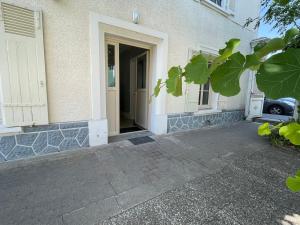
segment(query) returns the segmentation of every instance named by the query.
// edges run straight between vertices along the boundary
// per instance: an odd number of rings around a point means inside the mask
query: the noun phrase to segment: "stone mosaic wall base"
[[[199,115],[192,113],[174,114],[168,115],[168,133],[173,132],[186,130],[193,129],[198,129],[204,127],[218,125],[224,125],[239,121],[244,120],[244,111],[238,110],[236,111],[226,111],[218,113],[209,114],[203,115]]]
[[[74,122],[70,123],[61,123],[31,127],[24,127],[23,133],[11,136],[4,136],[0,137],[0,162],[19,159],[24,158],[47,154],[49,153],[81,148],[89,146],[89,136],[88,138],[89,131],[88,126],[88,122]]]

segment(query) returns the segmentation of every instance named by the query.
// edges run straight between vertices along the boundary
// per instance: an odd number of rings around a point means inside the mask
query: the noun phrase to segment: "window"
[[[198,102],[199,108],[210,108],[211,89],[210,81],[209,81],[205,84],[200,85],[199,96]],[[209,68],[211,66],[211,62],[209,62],[208,65]]]
[[[199,2],[208,7],[224,15],[229,16],[234,16],[235,12],[236,4],[236,0],[196,0],[194,1]]]
[[[200,107],[201,108],[209,108],[210,106],[210,81],[209,81],[205,84],[200,85],[199,96],[198,104]]]
[[[216,4],[221,7],[222,7],[222,0],[209,0],[212,2]]]
[[[108,87],[115,87],[116,74],[115,67],[115,46],[113,45],[108,45],[108,77],[107,83],[108,81]]]

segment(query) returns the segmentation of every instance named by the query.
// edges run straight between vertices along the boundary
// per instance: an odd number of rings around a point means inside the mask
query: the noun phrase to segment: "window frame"
[[[200,3],[206,6],[211,9],[216,11],[223,15],[228,17],[230,16],[234,16],[235,14],[232,10],[228,9],[228,5],[230,0],[222,0],[222,4],[221,6],[216,3],[215,3],[211,0],[193,0]]]
[[[212,103],[211,105],[212,95],[212,89],[210,80],[208,80],[209,85],[208,96],[208,103],[206,104],[202,104],[203,99],[204,87],[207,84],[203,84],[199,85],[198,105],[198,109],[200,110],[207,109],[212,109]]]
[[[226,8],[224,6],[224,2],[227,0],[209,0],[209,1],[218,6],[222,8]],[[221,2],[220,6],[217,2],[217,1],[221,1]],[[216,1],[216,2],[215,2],[215,1]]]
[[[213,95],[211,84],[209,79],[208,81],[209,83],[208,100],[208,104],[206,105],[200,104],[201,101],[202,103],[203,97],[204,84],[199,85],[198,100],[197,102],[198,110],[213,109],[212,101]],[[211,64],[214,58],[217,57],[216,55],[202,50],[199,50],[189,49],[189,56],[188,58],[190,59],[195,55],[202,53],[208,61],[209,64]],[[201,95],[200,97],[200,93],[202,93]]]

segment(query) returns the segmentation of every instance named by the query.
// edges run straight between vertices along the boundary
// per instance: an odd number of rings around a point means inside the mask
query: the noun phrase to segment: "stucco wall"
[[[90,119],[90,66],[89,43],[89,11],[125,20],[131,22],[132,11],[137,8],[141,15],[141,25],[167,33],[169,37],[169,57],[168,66],[187,63],[188,48],[199,49],[202,44],[216,49],[224,47],[224,42],[232,37],[242,38],[241,51],[246,52],[250,51],[249,42],[256,37],[256,32],[241,28],[246,18],[257,16],[259,11],[259,0],[245,1],[237,1],[236,15],[232,22],[219,13],[203,5],[192,0],[71,0],[5,0],[5,2],[36,9],[42,9],[44,16],[44,34],[47,80],[50,123],[57,122],[84,120]],[[244,76],[241,83],[244,91],[238,96],[230,99],[222,97],[220,103],[223,109],[239,109],[244,107],[247,78]],[[168,95],[167,111],[172,113],[184,111],[184,97],[176,99]]]

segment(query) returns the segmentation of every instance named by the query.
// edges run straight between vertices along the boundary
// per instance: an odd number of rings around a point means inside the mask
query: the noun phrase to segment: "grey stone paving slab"
[[[60,130],[55,130],[57,131],[52,131],[48,132],[48,144],[53,146],[57,146],[61,143],[64,138]]]
[[[70,129],[66,130],[62,130],[62,133],[65,138],[74,138],[78,135],[79,131],[79,129]]]
[[[59,124],[60,129],[66,129],[77,128],[84,127],[88,127],[88,122],[75,122],[73,123],[63,123]]]
[[[26,225],[106,224],[112,225],[121,224],[139,225],[148,224],[171,224],[196,225],[231,224],[235,225],[278,224],[288,216],[299,214],[300,204],[300,194],[292,193],[286,189],[284,183],[286,176],[294,174],[296,168],[300,168],[300,153],[280,149],[270,146],[267,140],[256,136],[257,125],[243,122],[228,128],[213,128],[153,137],[156,141],[138,146],[134,146],[127,141],[120,142],[80,152],[73,151],[60,157],[55,153],[42,159],[23,164],[3,162],[0,166],[0,224]],[[49,145],[43,151],[59,151]],[[59,136],[51,140],[55,142],[59,141]],[[76,138],[79,141],[79,132]]]
[[[27,134],[28,133],[24,134],[16,135],[17,144],[22,145],[28,146],[32,146],[32,145],[34,142],[38,134],[36,133],[29,133]]]
[[[79,209],[73,211],[69,213],[63,215],[63,221],[65,225],[93,225],[97,223],[102,220],[104,220],[117,213],[121,210],[114,196],[106,199],[91,203]]]
[[[0,162],[4,162],[5,160],[4,156],[0,153]]]
[[[32,147],[22,146],[15,146],[15,148],[11,151],[7,157],[8,160],[13,160],[18,159],[25,158],[29,156],[33,156],[35,155],[32,149]]]
[[[36,126],[30,127],[24,127],[24,132],[26,133],[33,132],[46,131],[53,130],[57,130],[59,129],[59,125],[57,124],[50,124],[48,125],[41,125],[34,127]]]
[[[0,150],[5,156],[8,155],[11,150],[15,147],[16,143],[15,137],[13,136],[3,136],[5,137],[0,137]]]
[[[80,145],[82,145],[88,135],[88,128],[81,128],[77,136],[77,139]]]
[[[121,193],[117,196],[117,200],[122,209],[127,209],[146,201],[159,195],[163,189],[158,189],[151,185],[141,185]]]
[[[47,132],[41,132],[43,133],[39,133],[39,134],[32,147],[33,147],[33,150],[37,153],[39,153],[43,151],[47,146]]]
[[[71,150],[78,149],[80,147],[76,139],[69,139],[67,138],[63,140],[59,146],[59,149],[62,150]]]
[[[39,154],[46,154],[50,153],[59,152],[59,148],[58,147],[48,146]]]

